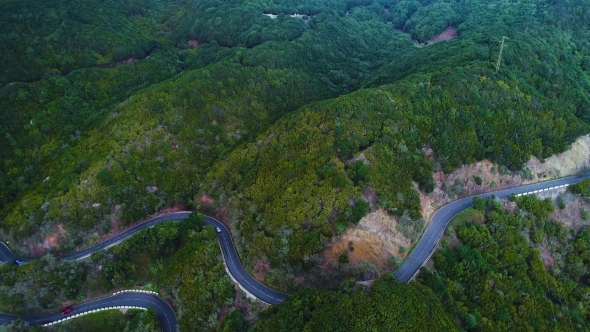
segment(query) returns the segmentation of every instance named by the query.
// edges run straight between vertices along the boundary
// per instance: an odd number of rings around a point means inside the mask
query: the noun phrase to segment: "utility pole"
[[[498,73],[500,67],[502,56],[503,48],[505,43],[505,39],[508,39],[504,35],[501,41],[501,47],[498,58],[496,66],[496,71],[494,72]]]

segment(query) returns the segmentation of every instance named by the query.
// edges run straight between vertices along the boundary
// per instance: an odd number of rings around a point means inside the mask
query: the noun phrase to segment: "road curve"
[[[472,205],[472,197],[467,197],[453,202],[436,211],[418,244],[403,264],[394,274],[397,279],[406,282],[411,280],[418,271],[428,260],[436,248],[445,228],[455,215]],[[242,266],[232,241],[231,234],[224,224],[211,217],[206,216],[205,224],[217,227],[222,231],[217,233],[224,260],[228,270],[234,279],[245,289],[259,299],[270,304],[277,304],[287,299],[288,295],[273,290],[261,284],[251,277]],[[173,310],[165,301],[154,295],[130,292],[87,303],[74,307],[74,313],[80,313],[90,310],[114,306],[137,306],[154,309],[156,312],[165,332],[172,332],[177,330],[177,321]],[[178,212],[153,218],[135,226],[109,239],[81,251],[63,256],[63,260],[70,260],[86,258],[92,253],[118,244],[139,231],[153,226],[165,220],[181,220],[187,217],[191,212]],[[590,177],[590,173],[580,175],[482,194],[476,196],[485,198],[494,195],[501,198],[516,194],[551,188],[557,186],[574,184]],[[0,324],[5,324],[20,318],[31,324],[43,324],[65,318],[57,313],[32,316],[21,316],[0,314]],[[0,262],[11,263],[16,259],[26,262],[32,259],[17,256],[4,243],[0,241]]]
[[[93,310],[104,308],[120,306],[133,306],[147,308],[151,308],[155,310],[164,332],[177,332],[177,320],[173,309],[163,300],[157,296],[149,294],[132,292],[127,292],[106,298],[86,303],[73,307],[73,311],[70,315],[82,313]],[[40,325],[56,321],[68,317],[60,314],[58,312],[33,316],[20,316],[0,314],[0,324],[7,324],[19,318],[32,325]]]
[[[262,285],[248,274],[241,264],[229,231],[225,225],[212,217],[206,216],[205,225],[211,225],[217,227],[222,231],[217,233],[224,260],[228,270],[234,279],[245,289],[259,299],[270,304],[276,304],[286,300],[288,296]],[[140,293],[125,294],[113,296],[105,299],[93,302],[94,307],[88,309],[85,304],[75,307],[73,314],[104,307],[120,305],[139,306],[155,309],[165,332],[171,332],[176,331],[177,321],[173,311],[166,302],[157,296]],[[73,260],[85,258],[96,252],[118,244],[141,230],[151,227],[163,221],[170,220],[181,220],[187,217],[191,212],[184,211],[152,218],[102,242],[83,250],[60,257],[65,260]],[[32,324],[43,324],[65,318],[57,313],[44,315],[23,317],[11,315],[0,315],[0,324],[4,324],[20,318]],[[11,263],[16,259],[27,263],[31,258],[17,256],[4,243],[0,241],[0,262]],[[139,300],[134,304],[130,304],[133,299]],[[146,302],[146,297],[150,298],[150,302]],[[124,299],[126,304],[122,304],[121,299]],[[144,305],[137,304],[143,301]]]
[[[446,205],[435,212],[427,228],[422,237],[410,255],[394,274],[398,280],[406,282],[410,281],[418,271],[428,260],[435,250],[444,231],[449,222],[459,213],[472,205],[472,200],[473,196],[463,198]],[[563,185],[569,185],[577,183],[585,179],[590,178],[590,173],[580,175],[537,183],[478,195],[475,196],[484,198],[488,197],[493,195],[500,198],[508,197],[512,194],[521,194],[534,191],[541,190]]]

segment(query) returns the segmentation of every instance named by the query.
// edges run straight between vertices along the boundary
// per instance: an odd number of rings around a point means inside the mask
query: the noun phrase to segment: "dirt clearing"
[[[462,166],[450,174],[446,174],[440,171],[434,173],[435,187],[434,192],[427,194],[420,192],[423,217],[428,221],[436,210],[442,206],[459,198],[537,182],[575,174],[590,169],[590,135],[585,135],[580,137],[564,152],[548,158],[543,162],[539,161],[536,157],[532,157],[523,167],[526,172],[513,172],[500,165],[495,164],[488,160],[481,161],[468,165]],[[426,154],[433,162],[435,158],[432,149],[424,148]]]
[[[427,44],[432,44],[441,41],[447,41],[453,39],[457,37],[457,32],[456,28],[452,27],[449,27],[439,34],[428,41]]]
[[[362,218],[357,225],[348,229],[344,234],[339,237],[325,249],[324,256],[328,261],[331,260],[337,261],[339,256],[343,253],[347,253],[349,260],[349,264],[353,266],[363,262],[369,262],[381,268],[385,267],[391,257],[396,257],[399,261],[405,257],[406,253],[400,253],[400,248],[407,248],[411,245],[410,240],[406,238],[396,229],[397,223],[396,219],[388,215],[383,209],[378,209]]]
[[[584,170],[590,168],[590,135],[585,135],[576,140],[567,151],[548,158],[543,162],[539,161],[536,157],[532,157],[524,167],[531,170],[533,176],[533,180],[526,182],[536,182],[541,180],[545,180],[557,177],[575,174]]]
[[[565,190],[552,196],[546,196],[551,192],[543,193],[543,195],[538,198],[543,198],[548,197],[552,199],[556,209],[550,216],[551,219],[561,222],[566,228],[578,231],[586,227],[590,226],[590,220],[583,220],[583,211],[588,211],[590,214],[590,202],[586,199],[578,195]],[[564,209],[559,209],[557,201],[558,198],[563,200],[566,206]]]
[[[577,139],[567,151],[549,158],[542,162],[533,157],[522,168],[526,171],[512,172],[504,167],[486,160],[463,166],[448,175],[439,170],[433,174],[435,185],[434,192],[427,194],[420,191],[420,198],[423,218],[429,222],[433,213],[442,206],[460,198],[555,178],[575,174],[585,169],[590,169],[590,134]],[[397,220],[380,209],[366,215],[360,222],[332,241],[324,250],[324,259],[337,262],[341,254],[346,253],[351,267],[366,261],[383,269],[392,257],[402,260],[407,253],[400,253],[400,248],[410,248],[412,242],[397,230]],[[551,217],[563,221],[566,226],[577,228],[590,222],[582,224],[581,211],[586,208],[590,211],[590,204],[581,199],[570,198],[566,200],[568,207],[562,211],[558,210]],[[431,148],[424,147],[425,155],[433,162],[437,159]],[[372,191],[368,186],[363,193],[368,199]],[[562,194],[556,191],[554,195]],[[515,206],[508,207],[516,210]]]

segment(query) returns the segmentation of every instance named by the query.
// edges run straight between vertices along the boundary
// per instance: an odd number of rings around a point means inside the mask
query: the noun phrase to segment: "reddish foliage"
[[[195,49],[199,47],[200,45],[198,41],[196,40],[189,40],[188,43]]]
[[[132,58],[134,57],[130,58],[121,62],[125,65],[130,64],[138,60],[137,58]]]
[[[269,263],[260,261],[262,262],[260,262],[256,263],[254,267],[254,275],[255,279],[261,282],[265,281],[265,277],[264,276],[265,272],[269,270],[271,268],[270,267]]]
[[[428,41],[428,45],[439,41],[445,41],[450,40],[456,37],[457,37],[457,31],[454,27],[449,27],[438,35]]]
[[[211,205],[213,203],[213,199],[212,199],[205,195],[203,195],[197,199],[197,203],[204,205]]]
[[[229,210],[227,207],[228,206],[222,206],[219,211],[221,220],[224,224],[227,224],[227,218]]]

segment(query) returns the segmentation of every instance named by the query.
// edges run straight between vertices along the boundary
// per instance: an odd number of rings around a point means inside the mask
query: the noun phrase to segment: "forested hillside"
[[[419,75],[379,88],[362,90],[342,97],[303,108],[278,122],[255,142],[239,148],[216,163],[201,186],[202,191],[217,200],[219,205],[228,205],[250,258],[270,261],[279,280],[289,284],[293,275],[320,262],[317,255],[334,232],[342,232],[350,222],[355,223],[367,212],[368,206],[359,196],[367,185],[379,198],[378,204],[400,219],[410,238],[416,239],[423,226],[418,193],[414,185],[427,192],[433,189],[432,168],[451,171],[462,164],[486,158],[517,169],[532,155],[543,157],[564,149],[573,138],[586,131],[588,127],[549,99],[525,94],[513,82],[489,79],[495,74],[489,69],[459,67],[425,75]],[[436,161],[432,164],[425,156],[423,146],[431,146],[436,152]],[[363,161],[354,161],[361,151],[365,157]]]
[[[170,206],[198,209],[218,217],[230,227],[243,264],[252,271],[262,266],[257,278],[286,291],[313,285],[339,284],[345,276],[333,278],[321,253],[328,242],[377,207],[397,218],[399,232],[415,243],[425,226],[419,195],[434,190],[433,171],[449,171],[485,158],[517,172],[532,155],[542,159],[565,150],[576,137],[590,132],[590,0],[525,0],[327,0],[247,1],[197,0],[68,1],[0,0],[0,238],[19,254],[33,256],[80,249]],[[219,263],[212,231],[179,235],[177,226],[164,225],[162,233],[146,232],[147,258],[125,245],[109,252],[115,259],[95,256],[95,261],[109,267],[97,278],[86,278],[90,265],[58,263],[47,256],[24,267],[2,266],[0,307],[17,312],[56,306],[60,300],[78,299],[86,282],[100,291],[143,279],[182,291],[165,290],[182,308],[178,318],[183,330],[217,328],[218,308],[231,300],[230,286]],[[571,304],[556,304],[556,296],[583,302],[570,283],[544,298],[534,280],[545,272],[532,276],[513,273],[513,281],[536,301],[521,316],[518,297],[494,301],[494,312],[478,303],[466,303],[449,279],[463,277],[443,268],[444,257],[459,257],[456,248],[447,248],[435,259],[438,272],[424,273],[423,281],[441,298],[449,314],[469,328],[484,328],[492,323],[509,329],[552,328],[573,314],[571,329],[586,320]],[[378,281],[368,293],[349,291],[321,294],[316,314],[302,313],[305,319],[282,328],[281,317],[299,309],[294,301],[268,314],[257,328],[314,329],[361,324],[353,317],[338,320],[333,301],[341,300],[369,308],[375,300],[387,305],[407,296],[410,302],[428,292],[419,286],[403,289],[392,280]],[[505,240],[483,226],[460,226],[464,234],[487,233],[500,248],[524,243],[517,231]],[[506,275],[510,269],[504,252],[490,253],[487,275]],[[485,218],[492,224],[521,225],[520,217],[489,208]],[[149,260],[149,269],[163,275],[156,256],[171,258],[165,279],[148,277],[148,271],[131,268]],[[457,328],[438,307],[426,308],[416,303],[413,313],[437,316],[450,331]],[[185,261],[211,268],[210,276],[192,280]],[[246,324],[234,309],[221,329]],[[374,323],[408,327],[395,316],[377,318]],[[495,65],[502,37],[507,37],[498,72]],[[527,264],[536,269],[539,263],[525,247]],[[537,216],[548,232],[557,230],[542,216]],[[214,299],[196,293],[195,288],[209,289]],[[417,321],[415,325],[430,329],[434,321]],[[586,196],[586,183],[572,189]],[[544,317],[550,311],[563,315],[552,320]],[[573,272],[583,258],[579,257],[569,264]],[[323,322],[316,317],[333,315],[334,321]],[[38,273],[45,268],[50,277],[43,281]],[[308,292],[296,299],[314,301]],[[362,197],[366,192],[376,199],[370,203]],[[202,304],[189,300],[201,296],[206,299]],[[584,282],[585,271],[582,275],[569,281]],[[39,290],[38,296],[26,292],[29,288]],[[18,284],[16,274],[28,280]],[[506,321],[506,315],[523,319]]]
[[[357,5],[351,6],[351,14],[341,18],[325,3],[316,4],[324,14],[304,23],[302,19],[282,16],[272,19],[263,15],[262,4],[222,4],[214,1],[206,2],[179,1],[164,6],[149,2],[135,3],[151,10],[139,10],[148,18],[142,19],[136,15],[113,16],[111,24],[133,24],[142,21],[143,35],[150,36],[159,43],[146,59],[129,63],[113,63],[105,68],[94,66],[85,68],[73,67],[71,71],[45,72],[38,82],[8,84],[0,89],[0,98],[3,104],[0,125],[2,166],[0,176],[0,201],[3,207],[0,213],[3,219],[21,202],[27,201],[26,195],[43,187],[43,204],[56,195],[56,190],[66,193],[74,181],[83,181],[81,174],[94,167],[97,160],[106,161],[104,153],[86,151],[92,158],[72,157],[73,151],[88,148],[77,146],[83,142],[96,139],[94,129],[112,114],[118,114],[122,101],[146,87],[197,67],[212,75],[206,85],[209,92],[190,88],[196,83],[192,72],[182,84],[182,89],[172,81],[166,83],[168,99],[187,104],[182,107],[196,113],[180,122],[173,105],[153,98],[153,92],[144,92],[145,109],[154,107],[147,117],[150,121],[173,125],[171,135],[182,128],[197,125],[194,120],[202,121],[205,115],[222,106],[204,102],[193,103],[189,100],[225,99],[225,93],[247,96],[239,86],[244,76],[253,77],[259,75],[261,69],[270,70],[267,83],[248,86],[270,99],[254,103],[247,97],[230,110],[244,115],[254,128],[247,128],[248,135],[232,133],[232,140],[249,140],[286,112],[292,111],[310,101],[319,100],[356,89],[367,74],[412,47],[412,41],[401,33],[392,33],[386,19]],[[276,36],[266,43],[244,45],[239,31],[264,27]],[[235,29],[232,33],[218,29],[209,32],[197,27],[211,26],[212,17],[227,17],[228,6],[232,7],[230,18],[237,20],[235,25],[220,25],[225,29]],[[192,197],[196,191],[179,183],[165,204],[187,200],[172,200],[172,196]],[[286,83],[285,93],[302,96],[300,100],[278,101],[283,93],[266,91],[266,86],[277,87]],[[286,41],[280,31],[291,30],[294,23],[302,27],[301,35],[292,42]],[[15,1],[6,1],[3,13],[14,12],[14,16],[25,15],[28,7],[14,6]],[[190,153],[190,162],[201,166],[205,160],[214,160],[217,155]],[[194,142],[183,142],[181,137],[168,136],[179,143],[180,148],[194,148]],[[75,34],[77,30],[74,23],[64,26],[64,33]],[[307,78],[289,82],[285,81],[284,75],[299,75]],[[67,160],[68,167],[55,167],[55,159]],[[14,52],[25,46],[35,48],[33,41],[25,40]],[[216,126],[222,135],[230,135],[231,129]],[[220,32],[232,42],[213,39]],[[154,210],[140,207],[140,215],[144,216]],[[50,54],[36,54],[38,59],[52,58]],[[120,42],[117,47],[132,48],[132,44]],[[339,37],[329,44],[321,42],[335,37],[336,32]],[[120,203],[112,197],[111,210]],[[16,25],[13,29],[32,29],[32,27]],[[257,117],[250,117],[244,114],[255,110]],[[129,119],[142,118],[127,111]],[[356,31],[368,31],[366,39]],[[221,121],[209,115],[208,122]],[[256,18],[244,14],[258,12]],[[216,74],[225,66],[226,74]],[[142,182],[142,187],[158,184]],[[23,55],[10,56],[11,62]],[[58,2],[46,4],[61,8]],[[201,144],[201,148],[210,149],[209,144]],[[158,18],[164,22],[146,22]],[[119,139],[117,145],[128,144]],[[229,145],[222,148],[216,143],[223,150],[231,150]],[[49,32],[51,25],[43,25]],[[65,23],[69,17],[60,17]],[[131,29],[127,38],[133,38]],[[95,6],[108,6],[108,2]],[[279,111],[275,102],[283,107]],[[39,205],[25,209],[38,209]]]

